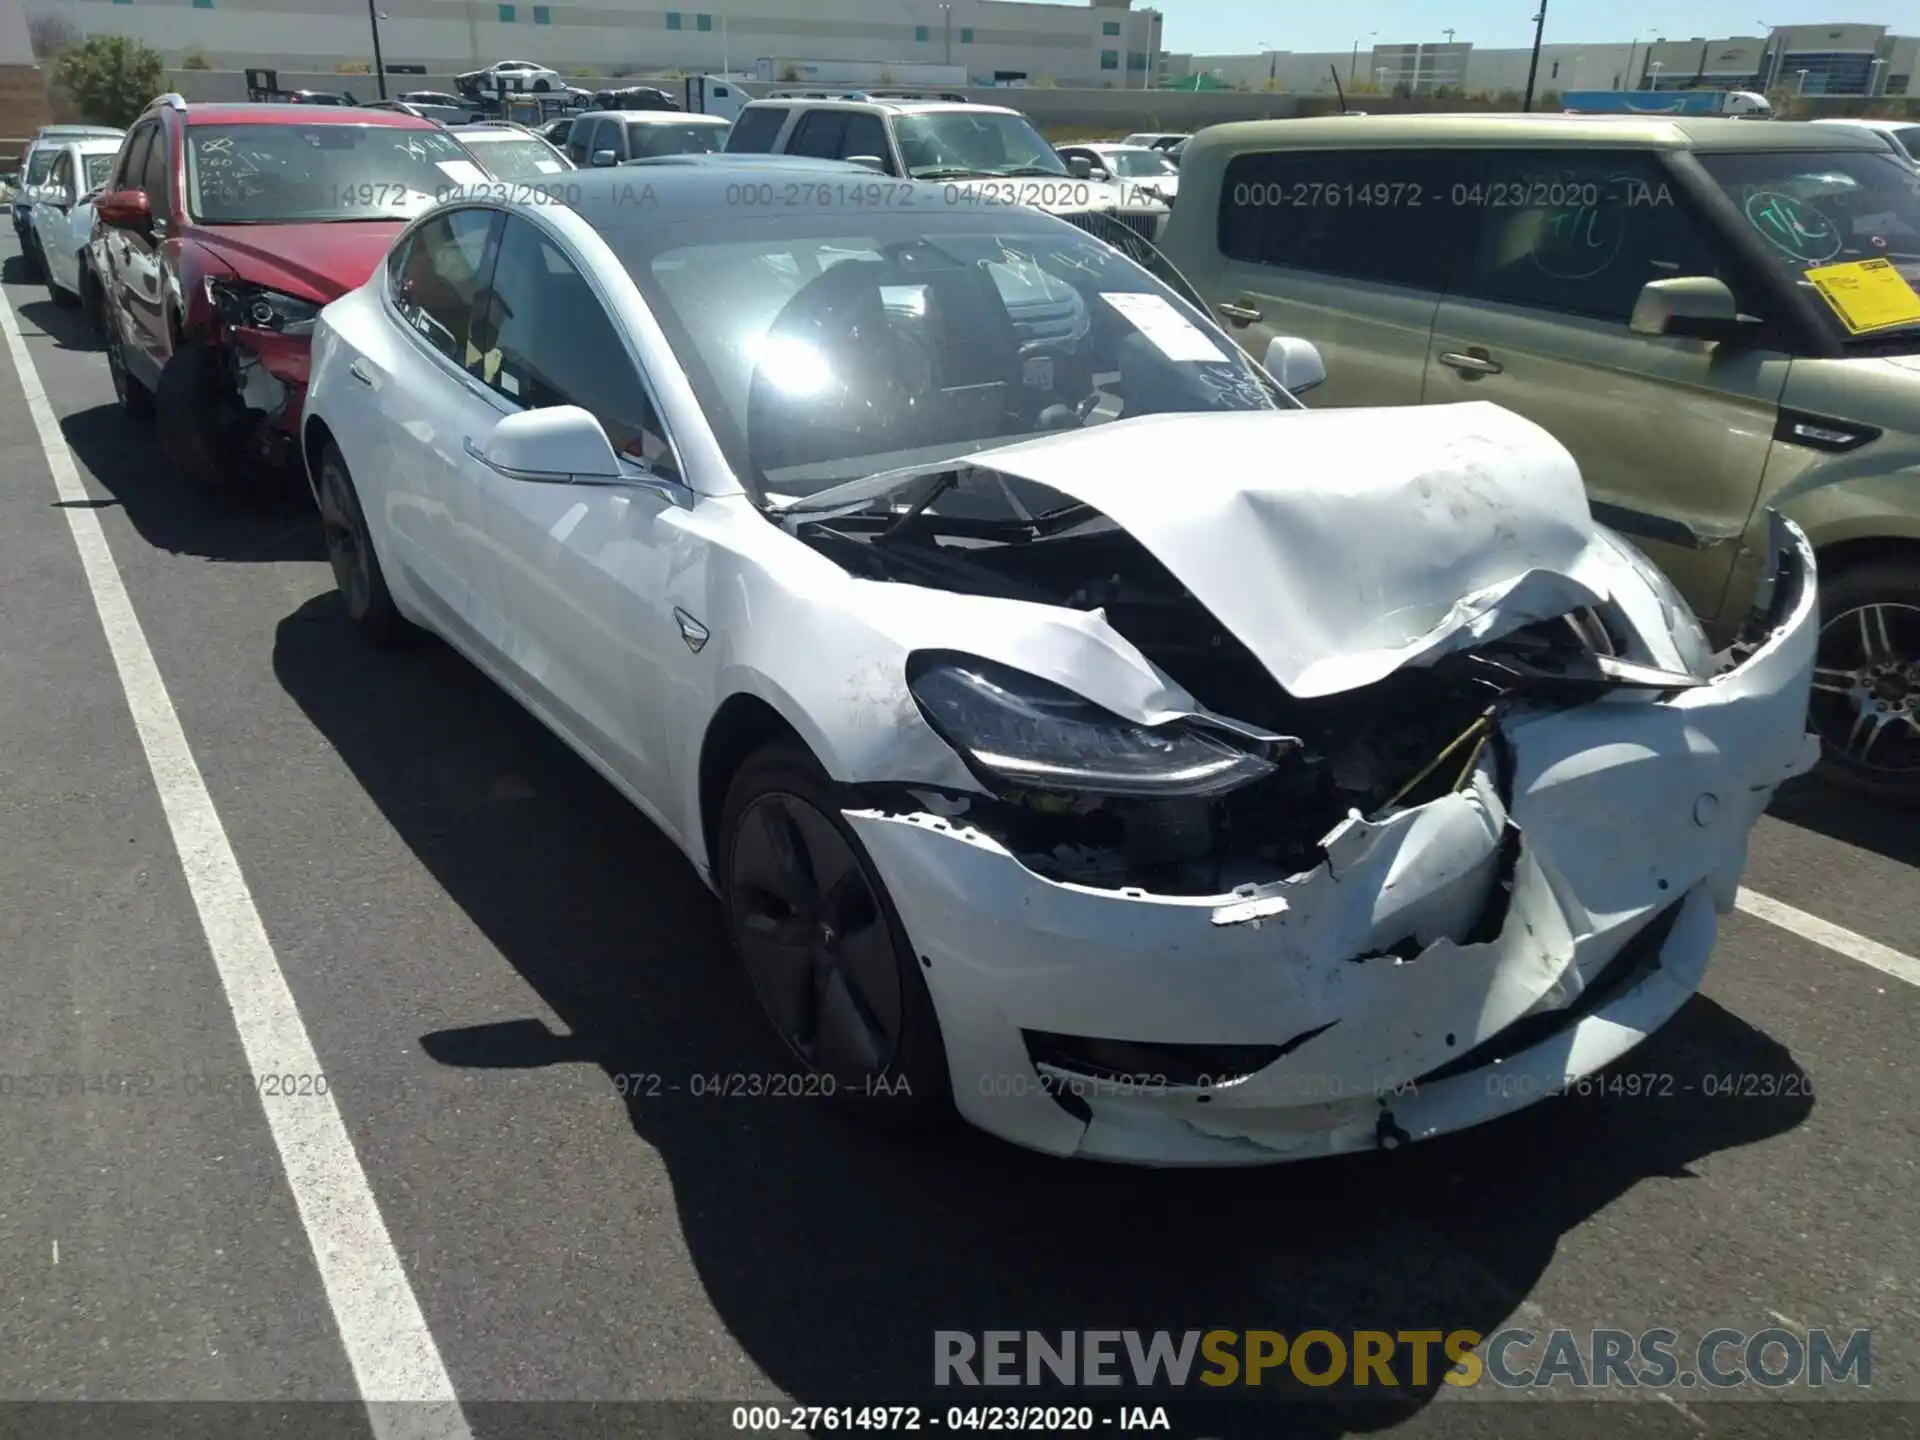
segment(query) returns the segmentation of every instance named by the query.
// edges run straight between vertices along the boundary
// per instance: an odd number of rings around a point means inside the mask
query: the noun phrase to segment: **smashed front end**
[[[1767,583],[1739,643],[1715,655],[1670,585],[1627,543],[1592,525],[1570,457],[1534,427],[1489,406],[1258,417],[1168,417],[984,455],[891,491],[788,517],[789,528],[859,576],[1068,609],[1091,639],[1083,671],[979,644],[912,654],[906,680],[922,719],[963,761],[974,784],[863,784],[845,813],[886,881],[940,1014],[959,1110],[985,1129],[1044,1151],[1151,1163],[1252,1163],[1394,1145],[1473,1124],[1542,1098],[1617,1058],[1667,1020],[1697,988],[1744,865],[1749,831],[1777,785],[1813,762],[1804,722],[1816,634],[1814,557],[1798,530],[1778,520]],[[1137,480],[1185,454],[1275,469],[1245,447],[1298,437],[1291,424],[1333,447],[1386,427],[1419,448],[1319,483]],[[1131,709],[1104,670],[1131,659],[1150,680]]]
[[[297,452],[300,419],[309,376],[312,335],[320,304],[231,277],[206,280],[204,301],[190,311],[189,334],[194,343],[168,363],[175,375],[163,375],[164,413],[174,411],[169,440],[189,469],[212,481],[230,478],[251,464],[285,465]]]

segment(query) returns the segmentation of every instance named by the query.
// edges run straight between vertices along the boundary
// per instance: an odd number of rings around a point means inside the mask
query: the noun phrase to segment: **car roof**
[[[1208,128],[1194,137],[1189,155],[1262,144],[1293,148],[1413,149],[1455,145],[1470,147],[1601,146],[1705,151],[1878,150],[1873,140],[1805,122],[1769,121],[1723,117],[1609,115],[1433,114],[1342,116],[1235,122]]]
[[[1850,127],[1888,133],[1914,128],[1920,128],[1920,117],[1900,119],[1846,117],[1826,117],[1808,123],[1839,127]]]
[[[843,160],[762,152],[692,153],[647,157],[625,162],[626,166],[715,166],[737,170],[762,168],[785,173],[810,169],[841,173],[855,172],[877,178],[870,168]]]
[[[1016,115],[1022,113],[1011,108],[978,103],[890,98],[876,98],[857,100],[839,97],[819,98],[787,96],[749,102],[745,109],[781,107],[833,108],[867,112],[880,111],[905,114],[942,112],[1007,114]]]
[[[577,121],[599,118],[609,118],[629,122],[670,124],[690,122],[724,127],[732,123],[725,118],[696,112],[655,110],[628,110],[611,109],[584,112],[571,118]]]
[[[35,138],[62,136],[97,136],[124,135],[125,131],[115,127],[78,124],[55,124],[37,128]]]
[[[79,150],[82,154],[116,153],[124,142],[124,136],[76,136],[61,138],[59,148],[71,148]]]
[[[188,105],[184,114],[187,125],[310,124],[357,124],[428,130],[443,129],[437,123],[402,111],[372,110],[350,106],[319,106],[265,102],[214,102]]]

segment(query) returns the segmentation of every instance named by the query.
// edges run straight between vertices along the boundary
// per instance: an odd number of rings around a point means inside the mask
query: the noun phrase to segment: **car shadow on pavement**
[[[30,285],[41,281],[42,277],[30,267],[29,263],[24,255],[17,253],[6,256],[0,263],[0,283],[12,285]]]
[[[17,314],[40,330],[62,350],[99,351],[101,347],[100,339],[88,319],[84,310],[77,305],[68,307],[55,304],[49,297],[16,305]]]
[[[739,1345],[776,1385],[803,1403],[968,1403],[1165,1404],[1177,1419],[1197,1392],[940,1390],[933,1385],[936,1330],[1314,1330],[1501,1329],[1535,1288],[1564,1235],[1647,1179],[1687,1180],[1703,1158],[1783,1133],[1808,1117],[1811,1099],[1704,1099],[1703,1075],[1799,1070],[1785,1048],[1702,997],[1631,1057],[1631,1071],[1674,1075],[1670,1098],[1564,1098],[1464,1134],[1393,1153],[1246,1171],[1133,1170],[1033,1156],[955,1124],[908,1137],[864,1128],[827,1101],[690,1098],[690,1079],[787,1070],[724,939],[718,907],[679,852],[598,776],[449,648],[431,642],[395,655],[364,646],[328,595],[309,602],[278,627],[275,673],[416,856],[527,983],[569,1033],[529,1017],[423,1035],[425,1053],[446,1066],[517,1070],[559,1064],[597,1065],[672,1178],[683,1235],[707,1296]],[[1442,1362],[1416,1387],[1402,1361],[1400,1400],[1380,1404],[1355,1391],[1289,1406],[1281,1428],[1274,1402],[1208,1405],[1205,1435],[1334,1436],[1396,1424],[1435,1398]],[[576,1235],[604,1267],[622,1258]]]
[[[1805,776],[1782,787],[1767,812],[1778,820],[1875,853],[1908,866],[1920,866],[1920,824],[1913,813],[1832,788]]]
[[[163,450],[152,427],[133,422],[113,403],[63,416],[60,428],[76,460],[119,505],[145,542],[164,551],[240,563],[325,560],[326,552],[318,513],[304,483],[292,474],[261,470],[256,488],[217,504],[201,496],[179,472]]]

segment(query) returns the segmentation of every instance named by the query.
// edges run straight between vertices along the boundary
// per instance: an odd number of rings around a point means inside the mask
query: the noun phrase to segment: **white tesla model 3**
[[[556,732],[679,844],[719,895],[767,1018],[820,1089],[884,1108],[946,1108],[1023,1146],[1160,1165],[1249,1163],[1401,1144],[1515,1111],[1618,1059],[1696,991],[1767,797],[1813,757],[1804,726],[1815,639],[1812,554],[1783,520],[1747,632],[1719,652],[1651,563],[1592,519],[1572,457],[1542,429],[1492,405],[1309,411],[1282,387],[1320,374],[1311,349],[1278,341],[1264,368],[1244,357],[1189,296],[1063,220],[918,184],[792,166],[690,166],[575,172],[563,188],[474,192],[417,219],[369,283],[326,308],[316,330],[304,446],[347,614],[377,642],[420,626],[445,638]]]

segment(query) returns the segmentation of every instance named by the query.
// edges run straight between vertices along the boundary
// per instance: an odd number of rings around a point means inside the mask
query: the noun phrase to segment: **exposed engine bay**
[[[795,521],[795,534],[856,576],[1101,613],[1114,629],[1222,723],[1219,734],[1273,762],[1270,774],[1221,796],[1148,798],[997,787],[994,799],[893,786],[899,808],[949,814],[992,835],[1039,875],[1100,888],[1136,887],[1162,894],[1212,895],[1308,870],[1324,859],[1321,839],[1354,811],[1370,819],[1465,788],[1489,756],[1503,796],[1510,779],[1502,725],[1515,713],[1587,704],[1610,692],[1669,693],[1704,683],[1703,678],[1652,665],[1624,615],[1606,602],[1531,623],[1494,640],[1395,671],[1372,685],[1312,698],[1298,698],[1139,541],[1100,511],[1032,481],[962,466],[921,477],[851,512]]]

